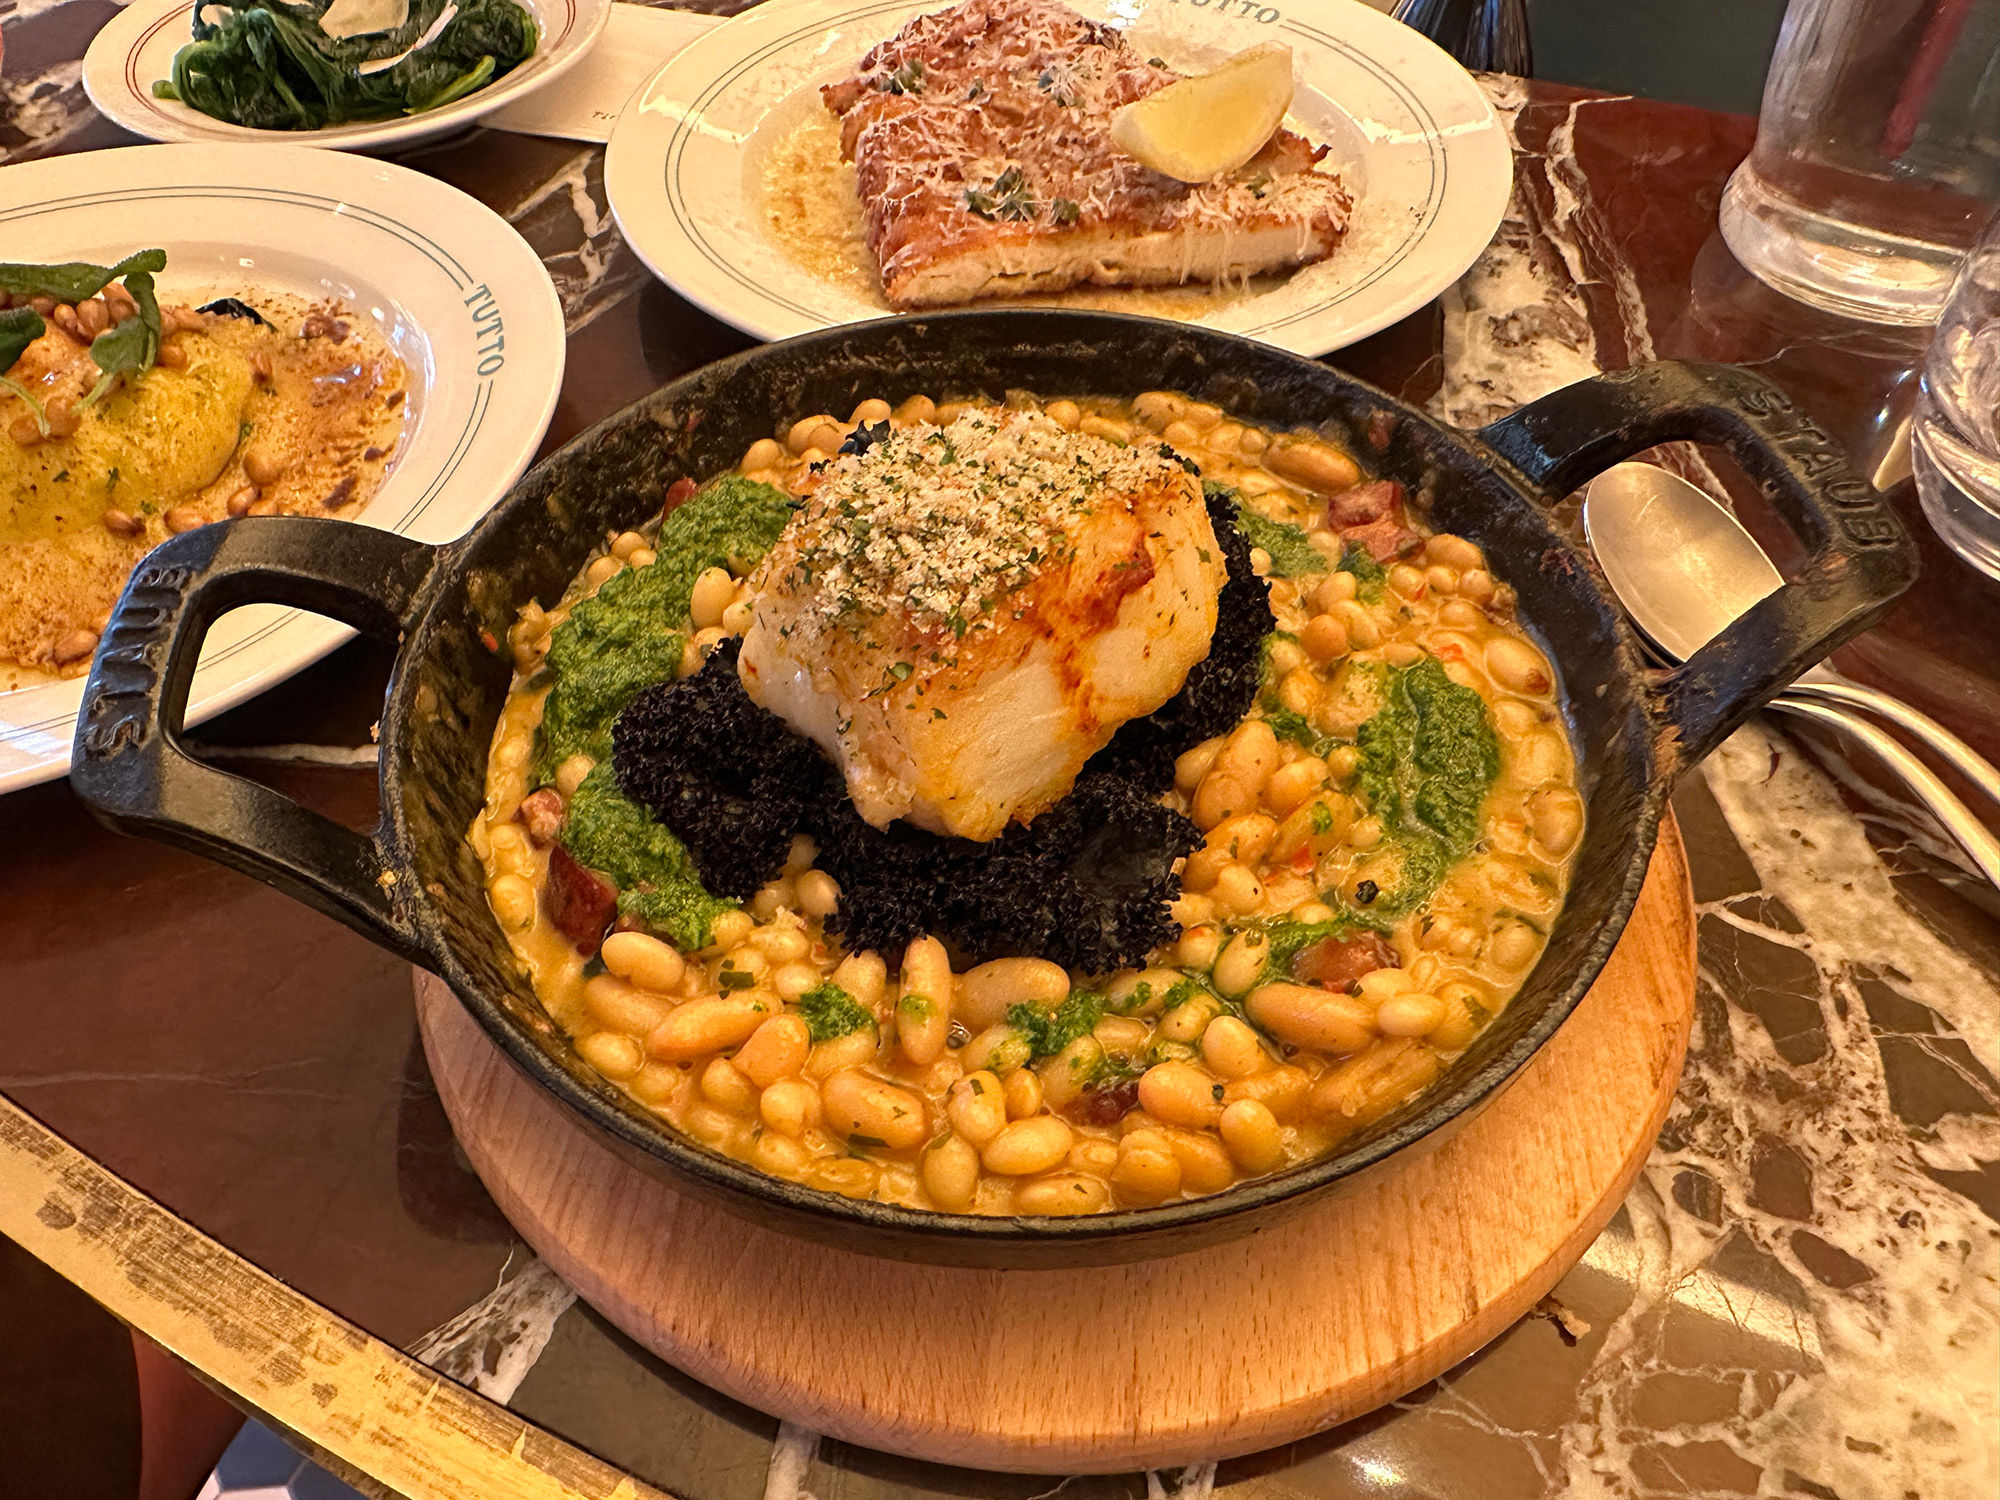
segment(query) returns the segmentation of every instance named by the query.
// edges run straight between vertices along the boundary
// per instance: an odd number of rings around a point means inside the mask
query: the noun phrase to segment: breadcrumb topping
[[[1071,534],[1105,491],[1128,493],[1181,476],[1179,460],[1157,447],[1129,447],[1067,430],[1040,412],[975,409],[944,426],[918,423],[896,430],[860,454],[844,454],[828,463],[793,530],[794,558],[783,580],[787,591],[811,598],[803,613],[816,633],[841,620],[851,624],[897,613],[920,632],[946,628],[961,637],[988,624],[999,601],[1071,552]]]

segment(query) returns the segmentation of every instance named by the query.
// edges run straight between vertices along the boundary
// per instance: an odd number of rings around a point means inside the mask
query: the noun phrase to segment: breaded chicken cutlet
[[[951,9],[917,18],[867,53],[854,75],[821,91],[842,124],[842,152],[855,162],[867,238],[889,305],[901,309],[948,305],[990,296],[1053,292],[1080,284],[1152,286],[1239,278],[1323,260],[1345,235],[1353,200],[1336,174],[1317,167],[1327,151],[1282,128],[1245,166],[1215,181],[1189,185],[1151,170],[1113,145],[1110,132],[1115,111],[1174,82],[1180,76],[1137,52],[1116,29],[1048,0],[969,0]]]

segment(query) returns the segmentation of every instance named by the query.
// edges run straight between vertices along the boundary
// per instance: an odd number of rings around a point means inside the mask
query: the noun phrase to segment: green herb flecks
[[[875,1018],[872,1012],[841,987],[829,981],[822,983],[805,993],[794,1003],[800,1016],[806,1021],[812,1043],[821,1043],[875,1026]]]
[[[1359,594],[1364,598],[1371,599],[1377,596],[1386,579],[1386,571],[1364,547],[1349,540],[1344,547],[1335,570],[1348,573],[1356,579]]]
[[[606,582],[595,595],[578,603],[554,633],[544,665],[556,674],[537,737],[536,779],[545,784],[568,757],[582,752],[601,762],[609,758],[612,721],[641,689],[673,679],[683,651],[692,587],[700,572],[730,560],[754,561],[773,545],[793,512],[794,502],[783,491],[736,476],[725,476],[703,487],[664,519],[656,543],[657,561],[647,567],[625,570]]]
[[[607,876],[619,888],[618,909],[667,934],[676,946],[688,952],[709,945],[713,918],[738,904],[712,896],[701,883],[692,857],[676,836],[618,790],[608,759],[594,767],[569,801],[559,838],[576,861]]]
[[[1451,682],[1436,659],[1430,658],[1389,674],[1382,707],[1359,728],[1357,743],[1360,751],[1359,790],[1402,856],[1396,887],[1377,896],[1358,917],[1374,925],[1389,922],[1423,904],[1453,864],[1470,853],[1480,837],[1482,803],[1499,770],[1499,753],[1485,704],[1476,691]]]
[[[966,204],[973,213],[988,220],[1026,221],[1036,217],[1038,206],[1022,173],[1016,168],[1009,167],[1000,173],[987,189],[968,189],[965,195]]]
[[[921,60],[911,58],[888,74],[875,80],[874,87],[877,91],[895,95],[917,95],[924,91],[924,68]]]
[[[1077,1039],[1093,1030],[1104,1015],[1105,1001],[1102,995],[1077,989],[1051,1011],[1022,1002],[1009,1008],[1005,1020],[1029,1041],[1033,1056],[1039,1058],[1059,1053]]]
[[[453,0],[412,0],[404,24],[392,30],[334,39],[321,28],[324,0],[236,0],[227,7],[205,1],[194,9],[193,40],[176,53],[170,79],[153,83],[155,97],[178,100],[209,116],[254,129],[313,130],[346,122],[422,114],[463,98],[511,71],[535,52],[541,36],[533,16],[514,0],[455,0],[456,12],[420,47]],[[393,65],[363,74],[362,65],[394,59]],[[206,19],[211,8],[221,13],[221,20]]]
[[[1043,92],[1049,95],[1058,106],[1065,108],[1078,108],[1082,102],[1079,96],[1065,91],[1062,83],[1053,71],[1044,69],[1037,78],[1037,87]]]

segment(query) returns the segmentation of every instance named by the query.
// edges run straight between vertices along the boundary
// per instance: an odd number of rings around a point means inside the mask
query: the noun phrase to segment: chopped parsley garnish
[[[1065,108],[1074,108],[1079,106],[1081,102],[1080,98],[1073,94],[1064,91],[1051,70],[1043,70],[1037,80],[1037,87],[1043,92],[1050,95],[1056,104]]]

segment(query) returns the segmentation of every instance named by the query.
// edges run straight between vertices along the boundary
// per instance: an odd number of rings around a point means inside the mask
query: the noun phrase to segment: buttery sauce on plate
[[[814,101],[790,126],[777,131],[761,163],[758,210],[765,230],[787,259],[812,276],[885,312],[890,312],[866,238],[854,164],[841,158],[839,121]],[[1278,273],[1215,285],[1204,283],[1172,287],[1078,287],[1050,295],[979,299],[981,307],[1040,306],[1103,311],[1194,321],[1283,286],[1290,276]]]

